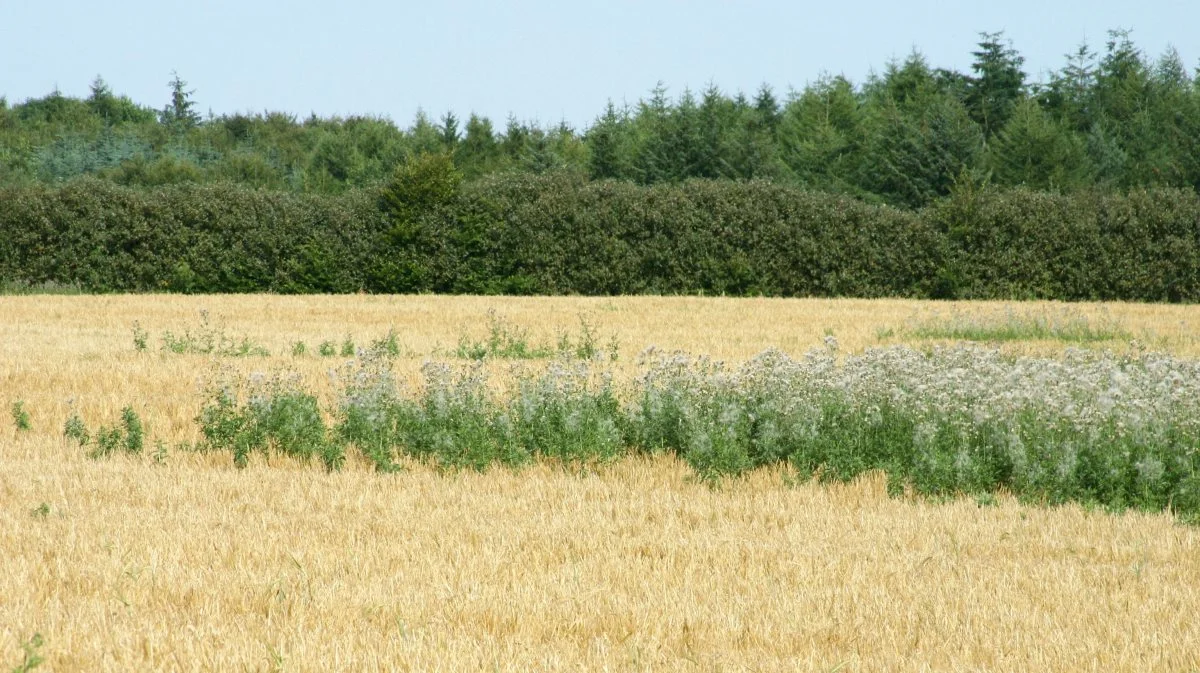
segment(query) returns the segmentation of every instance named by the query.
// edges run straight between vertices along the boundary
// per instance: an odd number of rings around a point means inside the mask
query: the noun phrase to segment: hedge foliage
[[[338,195],[310,195],[255,189],[229,184],[182,184],[146,189],[86,178],[56,186],[31,185],[0,188],[0,286],[66,284],[97,292],[149,291],[323,293],[400,292],[551,294],[760,294],[778,296],[885,296],[1089,300],[1200,301],[1200,198],[1191,190],[1158,189],[1121,194],[1081,193],[1062,195],[1034,191],[964,188],[916,213],[766,181],[695,181],[647,186],[615,181],[591,181],[563,173],[497,175],[472,182],[397,219],[395,191],[357,190]]]

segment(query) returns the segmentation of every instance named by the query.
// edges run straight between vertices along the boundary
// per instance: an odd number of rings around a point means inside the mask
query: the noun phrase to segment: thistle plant
[[[16,428],[19,432],[28,432],[32,427],[30,416],[28,412],[24,407],[24,400],[19,400],[12,403],[10,410],[13,421]]]
[[[450,469],[520,465],[537,457],[572,463],[611,459],[635,451],[676,453],[702,478],[713,481],[764,466],[788,464],[795,479],[848,480],[873,469],[886,472],[892,492],[911,490],[937,498],[968,495],[987,503],[1001,489],[1031,502],[1054,504],[1071,501],[1112,509],[1172,510],[1185,520],[1200,520],[1200,362],[1140,351],[1126,355],[1069,349],[1057,358],[1016,357],[973,344],[917,350],[902,346],[873,349],[857,355],[840,355],[835,337],[799,358],[771,350],[736,366],[686,354],[648,350],[638,361],[643,374],[619,392],[604,357],[564,353],[544,366],[512,365],[516,383],[503,395],[489,381],[484,361],[426,362],[420,386],[403,388],[391,370],[393,349],[383,340],[333,371],[339,402],[327,414],[293,374],[222,375],[197,419],[204,437],[200,449],[229,451],[236,466],[244,467],[254,454],[319,458],[328,470],[338,469],[352,447],[383,471],[396,471],[404,455]],[[119,426],[90,433],[76,414],[67,421],[63,434],[93,448],[91,455],[141,451],[144,433],[139,418],[127,407]]]
[[[331,439],[316,398],[300,388],[296,377],[284,374],[269,376],[254,373],[246,382],[226,372],[219,383],[210,390],[210,400],[197,418],[204,438],[200,450],[230,451],[236,467],[245,468],[254,452],[260,452],[266,456],[274,452],[307,460],[317,456],[330,472],[341,468],[345,458],[343,446]]]

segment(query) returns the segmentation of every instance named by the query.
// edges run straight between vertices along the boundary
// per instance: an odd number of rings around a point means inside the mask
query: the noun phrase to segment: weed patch
[[[31,430],[32,426],[30,416],[28,412],[24,407],[24,401],[19,400],[11,404],[10,413],[17,431],[24,432]]]
[[[195,355],[214,355],[222,357],[266,357],[270,355],[269,350],[251,340],[246,336],[236,337],[229,335],[223,327],[211,324],[207,311],[201,311],[201,319],[198,326],[187,328],[181,333],[165,331],[161,335],[162,350],[169,353]],[[145,351],[148,334],[135,323],[134,330],[134,342],[136,350]]]
[[[1134,338],[1114,320],[1108,319],[1093,321],[1081,313],[1066,311],[1051,314],[1026,312],[1019,314],[1010,310],[1000,315],[954,314],[946,318],[936,318],[917,323],[905,331],[908,337],[925,340],[951,340],[990,343],[1021,341],[1057,341],[1070,344],[1087,344],[1112,341],[1129,341]],[[880,332],[880,339],[894,335],[893,329]]]
[[[489,359],[548,359],[558,357],[566,357],[580,359],[593,359],[605,356],[614,361],[618,358],[618,346],[614,337],[608,344],[600,344],[597,328],[584,317],[580,317],[580,327],[577,335],[573,335],[566,331],[560,332],[555,343],[532,343],[527,330],[497,316],[495,311],[491,309],[488,313],[488,336],[482,340],[471,339],[465,335],[461,336],[454,356],[460,359],[478,360]]]

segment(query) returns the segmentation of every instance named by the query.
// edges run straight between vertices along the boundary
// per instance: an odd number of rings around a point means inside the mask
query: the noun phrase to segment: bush
[[[1078,193],[1070,195],[982,187],[960,190],[918,213],[773,183],[700,180],[644,187],[617,181],[588,181],[572,173],[493,175],[465,185],[447,156],[423,155],[399,167],[383,188],[321,196],[259,190],[228,184],[182,184],[133,189],[86,177],[60,186],[28,185],[0,188],[0,288],[67,286],[94,292],[126,291],[344,293],[359,291],[506,294],[688,294],[1161,301],[1200,301],[1200,197],[1190,190],[1156,189],[1120,194]]]

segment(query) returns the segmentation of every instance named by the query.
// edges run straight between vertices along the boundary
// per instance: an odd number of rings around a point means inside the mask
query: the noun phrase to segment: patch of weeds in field
[[[76,441],[80,447],[85,447],[91,442],[91,436],[87,429],[85,424],[77,412],[73,412],[68,418],[64,425],[63,435],[67,438]]]
[[[538,376],[521,376],[517,393],[506,399],[497,398],[488,385],[487,368],[478,360],[464,366],[430,362],[423,367],[423,384],[416,395],[402,396],[384,350],[377,350],[345,365],[338,374],[341,396],[337,434],[343,441],[356,446],[381,471],[394,471],[401,453],[449,469],[483,469],[494,464],[517,466],[537,456],[574,463],[613,458],[624,453],[621,407],[607,372],[594,371],[592,362],[565,358],[557,360]]]
[[[30,509],[30,516],[36,519],[45,519],[51,514],[52,510],[51,506],[47,502],[42,502],[37,507]]]
[[[619,344],[614,334],[606,345],[601,344],[597,327],[585,316],[579,316],[580,327],[578,335],[573,338],[567,331],[560,331],[556,350],[559,357],[571,357],[581,360],[589,360],[606,358],[616,362],[619,358]]]
[[[321,342],[318,347],[318,352],[321,357],[331,357],[337,355],[337,350],[335,342],[328,340]]]
[[[132,336],[135,349],[138,353],[146,352],[148,348],[149,333],[141,326],[139,321],[134,321],[132,331]]]
[[[268,349],[250,340],[248,336],[236,337],[228,335],[223,327],[211,325],[207,311],[201,311],[201,322],[196,328],[186,328],[181,335],[170,331],[164,331],[161,338],[164,351],[176,354],[215,355],[222,357],[244,357],[249,356],[266,357],[271,354]]]
[[[91,445],[92,449],[87,453],[90,459],[99,459],[121,452],[132,455],[139,455],[143,450],[145,438],[145,429],[140,417],[130,405],[123,408],[120,423],[112,427],[104,426],[98,428],[95,435],[91,435],[81,418],[74,412],[64,424],[64,436],[77,442],[81,448]]]
[[[374,340],[371,344],[371,351],[377,353],[381,353],[389,357],[398,357],[401,353],[401,348],[398,337],[394,329],[389,329],[386,335],[380,339]]]
[[[341,346],[340,353],[342,357],[353,357],[357,354],[356,346],[352,338],[348,335],[346,335],[343,340]]]
[[[166,465],[168,457],[168,449],[166,443],[161,439],[156,441],[154,451],[151,455],[152,460],[155,465],[162,466]]]
[[[877,469],[887,474],[889,493],[915,493],[935,500],[966,496],[985,506],[1001,491],[1036,504],[1091,503],[1108,511],[1169,509],[1183,521],[1200,522],[1200,362],[1145,352],[1123,354],[1069,348],[1058,358],[1020,357],[975,345],[875,348],[858,355],[841,355],[833,336],[800,359],[770,350],[737,367],[686,354],[649,351],[638,364],[644,373],[618,396],[603,358],[582,359],[567,352],[543,368],[513,363],[515,384],[502,393],[488,382],[489,365],[480,361],[425,364],[422,384],[411,392],[400,389],[386,344],[359,354],[335,372],[339,400],[330,429],[315,396],[302,389],[295,375],[233,376],[214,389],[198,420],[204,437],[200,449],[229,451],[240,467],[256,452],[320,459],[330,471],[341,466],[347,447],[355,447],[382,472],[396,471],[403,455],[451,469],[521,464],[538,457],[578,464],[638,452],[674,452],[708,483],[761,467],[787,465],[793,480],[847,481]],[[76,416],[63,431],[100,451],[121,446],[121,436],[103,428],[93,440]]]
[[[464,335],[460,337],[455,356],[462,359],[481,360],[488,358],[517,359],[539,359],[552,357],[555,351],[548,345],[530,345],[528,330],[521,328],[498,316],[494,310],[488,310],[488,335],[484,341],[473,340]]]
[[[307,353],[307,344],[303,341],[297,341],[292,344],[291,351],[292,357],[304,357]]]
[[[622,429],[623,422],[621,406],[613,389],[611,375],[608,371],[595,371],[588,360],[559,359],[551,363],[544,373],[535,378],[526,378],[521,381],[516,396],[507,404],[506,414],[511,424],[515,440],[523,453],[541,457],[550,457],[570,463],[598,460],[610,460],[624,453],[626,444]]]
[[[1200,429],[1200,364],[1152,354],[1121,356],[1077,350],[1060,359],[1006,358],[994,350],[965,346],[934,349],[929,355],[906,347],[875,349],[839,362],[831,350],[813,352],[800,361],[769,352],[734,370],[704,360],[665,355],[651,365],[627,414],[628,438],[643,449],[677,451],[703,478],[714,479],[786,460],[798,474],[842,482],[876,469],[887,473],[892,494],[910,489],[933,499],[968,494],[985,502],[1002,489],[1037,504],[1096,503],[1109,511],[1170,509],[1185,520],[1195,520],[1200,512],[1200,455],[1192,435]]]
[[[11,417],[18,432],[26,432],[32,429],[32,425],[30,416],[28,412],[24,407],[24,400],[19,400],[12,403],[10,409]]]
[[[517,465],[525,462],[529,456],[515,441],[511,420],[487,386],[487,370],[478,361],[465,368],[455,368],[443,363],[428,363],[422,368],[424,388],[416,400],[402,400],[395,410],[404,450],[418,459],[431,460],[446,468],[466,468],[482,470],[493,464]]]
[[[1077,344],[1085,344],[1110,341],[1128,341],[1134,338],[1117,321],[1108,317],[1092,321],[1083,313],[1065,310],[1052,313],[1017,313],[1010,309],[1002,315],[984,315],[955,313],[946,318],[934,318],[916,323],[906,330],[908,336],[916,339],[973,341],[988,343],[1043,340]]]
[[[356,446],[372,463],[378,472],[398,472],[397,449],[404,444],[407,410],[402,404],[397,381],[386,358],[390,352],[386,348],[371,350],[355,361],[351,361],[334,373],[341,389],[335,435],[342,441]]]
[[[227,373],[225,380],[211,390],[211,398],[197,419],[204,437],[201,450],[229,451],[237,468],[246,467],[252,454],[257,451],[269,456],[272,451],[307,460],[318,456],[328,471],[340,469],[344,461],[344,448],[332,439],[323,419],[315,396],[301,390],[295,376],[279,374],[268,377],[262,374],[253,374],[245,384]]]
[[[45,643],[43,636],[39,633],[34,633],[30,639],[22,643],[21,647],[23,654],[21,663],[11,669],[12,673],[28,673],[36,669],[46,661],[41,654],[41,649]]]
[[[606,355],[612,360],[618,359],[619,347],[615,337],[605,346],[600,343],[597,328],[585,317],[581,317],[579,335],[573,336],[565,331],[559,333],[556,343],[531,343],[527,329],[521,328],[498,316],[494,310],[488,310],[488,336],[483,340],[473,340],[465,335],[461,336],[454,357],[472,360],[495,359],[548,359],[556,357],[570,357],[580,359],[594,359]]]

